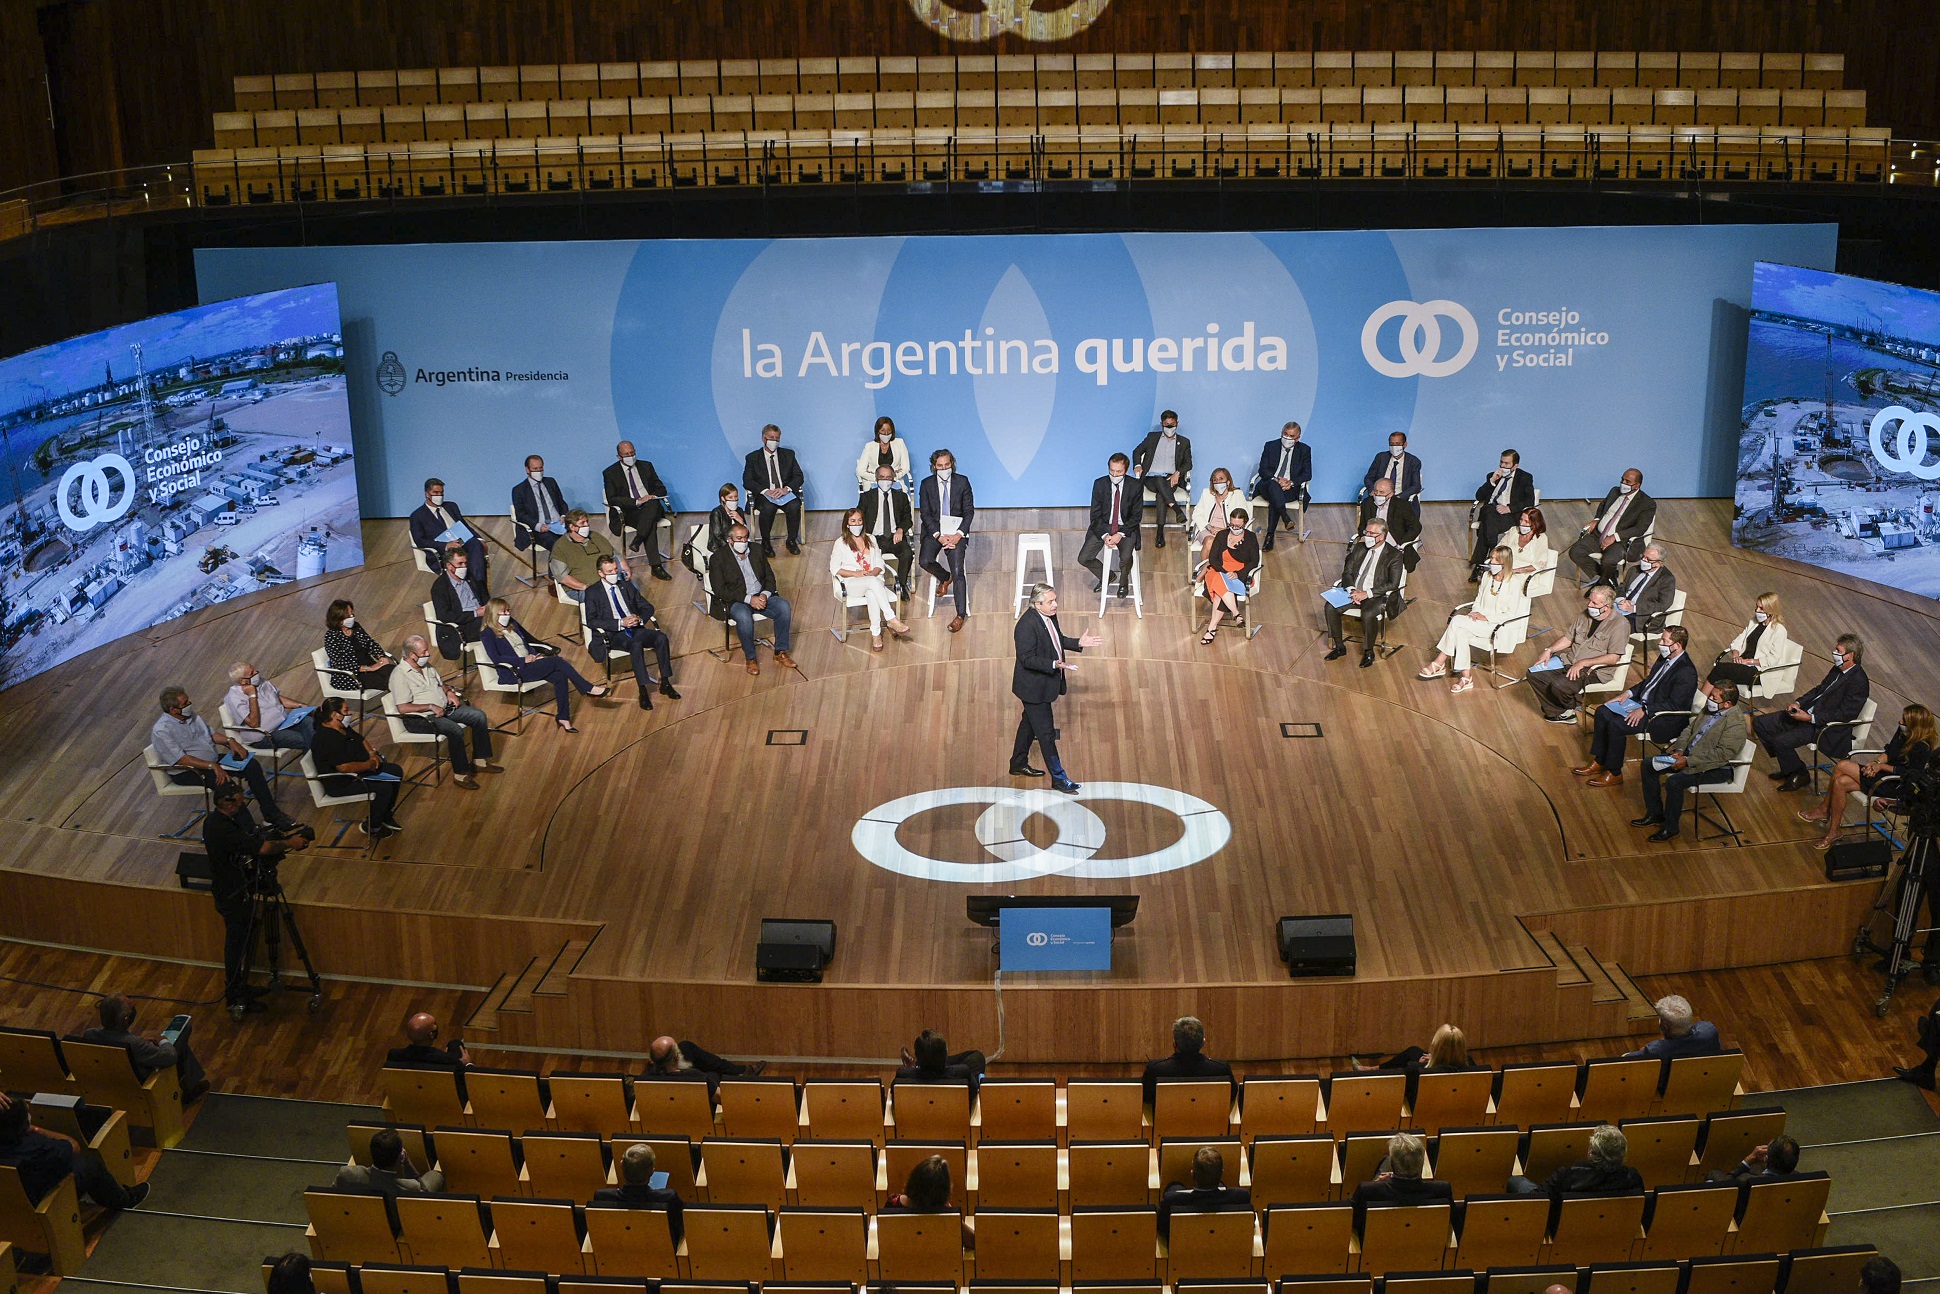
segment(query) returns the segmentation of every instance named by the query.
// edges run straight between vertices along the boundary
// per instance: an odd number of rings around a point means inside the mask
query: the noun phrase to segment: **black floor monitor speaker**
[[[1277,931],[1279,955],[1288,968],[1291,977],[1332,976],[1353,976],[1356,969],[1356,948],[1352,914],[1281,917]]]
[[[758,981],[816,983],[822,980],[824,967],[834,956],[837,928],[831,921],[764,918],[761,923],[756,955],[756,972]]]

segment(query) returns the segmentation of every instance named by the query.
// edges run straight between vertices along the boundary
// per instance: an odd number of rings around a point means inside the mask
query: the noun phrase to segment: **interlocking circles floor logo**
[[[1139,783],[1093,782],[1074,797],[1046,790],[1018,790],[1012,787],[964,787],[941,789],[900,798],[868,811],[851,833],[855,849],[874,865],[909,877],[957,883],[1000,883],[1056,875],[1087,879],[1124,879],[1190,867],[1213,856],[1231,840],[1231,824],[1222,811],[1202,799],[1168,788]],[[984,863],[956,863],[916,854],[897,839],[900,825],[927,811],[963,804],[988,804],[975,823],[975,836],[995,861]],[[1087,805],[1104,801],[1130,801],[1173,813],[1182,821],[1181,838],[1164,848],[1131,857],[1096,858],[1108,840],[1105,822]],[[1042,815],[1058,829],[1057,840],[1042,848],[1024,836],[1023,825],[1032,815]]]

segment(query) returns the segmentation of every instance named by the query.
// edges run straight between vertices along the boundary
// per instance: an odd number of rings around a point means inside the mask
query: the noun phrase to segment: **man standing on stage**
[[[1009,770],[1011,776],[1042,776],[1045,771],[1028,765],[1031,743],[1036,742],[1050,771],[1054,790],[1076,795],[1081,787],[1067,776],[1057,754],[1053,702],[1067,690],[1065,671],[1070,668],[1067,653],[1102,646],[1103,638],[1092,632],[1073,638],[1062,634],[1055,617],[1058,609],[1056,589],[1040,583],[1033,590],[1030,608],[1017,622],[1014,632],[1016,659],[1013,677],[1013,693],[1024,703]]]

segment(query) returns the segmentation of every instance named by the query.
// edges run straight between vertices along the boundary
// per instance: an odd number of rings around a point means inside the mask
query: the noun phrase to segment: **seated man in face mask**
[[[1678,836],[1684,796],[1691,787],[1732,780],[1731,761],[1737,758],[1746,740],[1746,711],[1739,705],[1736,685],[1726,682],[1713,686],[1703,714],[1692,717],[1664,755],[1643,761],[1643,816],[1632,820],[1632,825],[1658,827],[1647,839],[1665,842]],[[1660,771],[1657,760],[1667,759],[1668,767]]]
[[[1285,424],[1279,437],[1265,442],[1258,465],[1258,494],[1270,507],[1262,549],[1269,552],[1274,548],[1276,527],[1283,523],[1292,528],[1296,524],[1286,511],[1293,506],[1306,504],[1312,474],[1311,449],[1301,441],[1302,429],[1298,422],[1290,421]]]
[[[651,710],[654,704],[649,689],[652,677],[646,668],[646,652],[652,651],[660,668],[659,693],[667,699],[680,699],[673,686],[670,643],[667,635],[653,624],[655,609],[634,584],[620,573],[617,558],[610,554],[598,560],[599,584],[587,594],[587,623],[594,636],[587,649],[599,659],[616,650],[630,656],[637,681],[639,708]]]
[[[552,576],[574,602],[584,602],[586,591],[599,581],[599,563],[609,557],[615,558],[621,577],[632,578],[627,563],[617,557],[613,545],[604,537],[593,532],[589,516],[584,510],[574,509],[566,514],[567,533],[552,548],[551,569]]]
[[[769,618],[774,626],[774,653],[776,663],[784,668],[795,668],[789,652],[791,643],[792,607],[775,589],[774,575],[763,551],[750,545],[748,527],[736,524],[729,530],[729,542],[714,550],[709,557],[710,614],[716,619],[731,622],[739,639],[749,675],[759,675],[754,617],[757,612]]]
[[[1658,658],[1642,681],[1596,709],[1589,760],[1571,771],[1588,779],[1588,786],[1601,787],[1621,784],[1628,740],[1633,735],[1647,735],[1654,740],[1668,741],[1685,729],[1699,681],[1696,667],[1687,654],[1688,633],[1682,626],[1670,626],[1659,635]]]
[[[1606,681],[1622,657],[1628,640],[1628,624],[1615,609],[1612,591],[1605,585],[1597,585],[1588,590],[1584,614],[1540,654],[1527,676],[1547,722],[1565,724],[1577,721],[1577,700],[1583,689],[1592,683]],[[1561,663],[1550,667],[1552,659]]]
[[[485,552],[482,539],[467,523],[458,505],[447,498],[445,484],[441,479],[433,477],[424,482],[424,504],[410,514],[408,523],[412,544],[426,554],[429,566],[435,571],[441,568],[444,552],[449,542],[462,543],[473,570],[479,572],[482,581],[486,566]],[[453,536],[449,541],[440,537],[448,533]]]
[[[463,549],[454,547],[445,553],[443,572],[433,580],[429,596],[438,622],[435,631],[439,651],[448,660],[458,660],[463,656],[465,645],[479,640],[489,594]]]
[[[1617,592],[1616,608],[1628,619],[1632,633],[1650,633],[1661,629],[1675,597],[1677,586],[1676,577],[1664,563],[1662,549],[1654,543],[1644,548],[1635,571]]]

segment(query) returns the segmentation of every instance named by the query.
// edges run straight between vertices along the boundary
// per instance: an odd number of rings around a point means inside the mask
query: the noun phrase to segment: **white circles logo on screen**
[[[1940,439],[1940,417],[1931,412],[1917,412],[1901,405],[1892,405],[1878,411],[1871,420],[1869,435],[1871,449],[1878,463],[1888,471],[1905,473],[1924,480],[1940,479],[1940,458],[1926,462],[1929,452]],[[1890,448],[1886,440],[1886,428],[1897,422],[1899,430]]]
[[[1232,837],[1231,823],[1223,812],[1203,799],[1169,788],[1139,783],[1093,782],[1074,797],[1047,790],[983,786],[946,788],[899,798],[869,811],[855,824],[851,843],[873,865],[909,877],[956,883],[1000,883],[1057,875],[1081,879],[1126,879],[1188,867],[1214,856]],[[987,804],[975,823],[974,834],[994,862],[960,863],[920,855],[901,844],[897,834],[902,823],[933,810],[964,804]],[[1088,805],[1106,801],[1128,801],[1168,812],[1181,820],[1181,837],[1162,848],[1131,857],[1096,858],[1108,838],[1105,823]],[[1026,819],[1040,814],[1057,829],[1057,838],[1047,846],[1037,846],[1022,832]]]
[[[1469,310],[1453,300],[1439,299],[1423,303],[1401,300],[1386,303],[1371,314],[1362,328],[1361,346],[1365,359],[1377,372],[1392,378],[1450,376],[1462,370],[1475,355],[1481,337],[1477,324]],[[1398,342],[1400,361],[1390,360],[1380,349],[1380,330],[1390,319],[1400,319]],[[1438,358],[1443,344],[1441,318],[1449,319],[1461,332],[1461,341],[1454,353],[1446,359]]]
[[[57,485],[56,498],[59,515],[66,525],[78,532],[117,520],[130,511],[135,501],[137,488],[135,469],[126,458],[118,454],[102,454],[91,461],[74,463],[64,472]],[[118,499],[110,505],[111,488],[107,474],[110,470],[122,478],[121,492]],[[78,483],[79,488],[75,493],[81,508],[76,509],[70,499],[70,490]]]
[[[1029,946],[1038,947],[1047,946],[1049,942],[1049,936],[1042,932],[1031,932],[1025,936],[1025,941]]]

